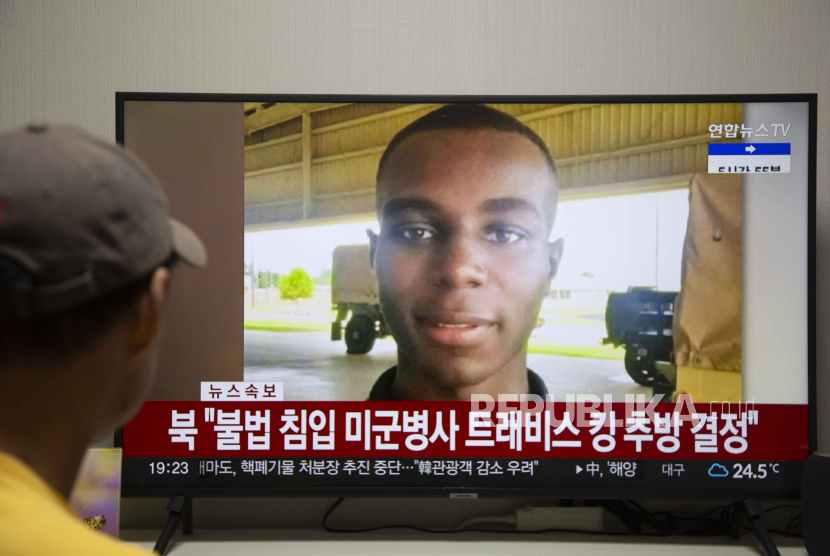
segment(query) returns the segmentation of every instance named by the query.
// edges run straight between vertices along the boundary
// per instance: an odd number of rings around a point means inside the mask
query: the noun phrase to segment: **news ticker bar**
[[[783,461],[570,459],[512,459],[506,458],[474,459],[400,458],[385,459],[315,458],[250,459],[246,458],[151,458],[129,457],[123,459],[122,480],[125,488],[284,487],[347,488],[352,487],[513,488],[640,488],[645,489],[700,488],[704,489],[737,488],[778,490],[799,480],[801,462]]]

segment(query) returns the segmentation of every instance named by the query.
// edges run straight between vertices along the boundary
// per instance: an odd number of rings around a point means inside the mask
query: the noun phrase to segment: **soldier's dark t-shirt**
[[[380,375],[371,390],[367,401],[396,401],[392,394],[392,387],[398,366],[393,366]],[[544,382],[539,375],[528,368],[528,380],[529,394],[533,394],[545,399],[548,391]]]

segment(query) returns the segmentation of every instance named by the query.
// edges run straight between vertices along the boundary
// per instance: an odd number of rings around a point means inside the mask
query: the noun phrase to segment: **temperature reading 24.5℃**
[[[753,465],[753,463],[748,463],[744,464],[736,463],[732,465],[734,472],[732,477],[738,479],[746,478],[749,479],[764,479],[772,475],[777,475],[779,472],[779,463],[762,463]]]

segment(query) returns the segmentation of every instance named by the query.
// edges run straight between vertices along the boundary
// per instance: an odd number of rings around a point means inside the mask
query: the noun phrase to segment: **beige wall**
[[[830,3],[826,0],[685,0],[600,1],[596,0],[452,1],[370,0],[336,3],[325,0],[227,2],[223,0],[185,2],[174,0],[45,2],[0,0],[0,131],[34,119],[74,123],[102,135],[114,137],[114,91],[150,91],[260,93],[441,94],[560,94],[819,93],[818,226],[819,447],[830,448],[830,342],[820,341],[830,335],[830,76]],[[316,526],[326,502],[223,502],[197,501],[196,525],[243,525],[256,509],[256,525]],[[401,504],[392,500],[370,505],[376,513],[415,522],[411,508],[449,525],[465,513],[488,513],[482,504],[448,508],[446,501]],[[164,501],[129,501],[123,505],[125,525],[160,526],[164,518]]]

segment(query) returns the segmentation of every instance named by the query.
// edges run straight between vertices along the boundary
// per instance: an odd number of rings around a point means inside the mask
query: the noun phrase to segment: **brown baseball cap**
[[[67,310],[134,282],[164,263],[174,254],[191,266],[202,267],[208,262],[205,247],[192,230],[168,216],[166,198],[159,183],[141,161],[118,145],[96,138],[75,127],[32,124],[0,136],[0,287],[11,289],[23,314],[41,314]]]

